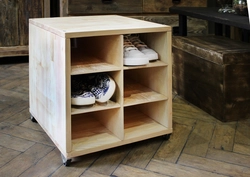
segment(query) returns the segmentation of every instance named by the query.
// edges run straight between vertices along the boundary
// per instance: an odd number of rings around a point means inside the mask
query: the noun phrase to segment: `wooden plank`
[[[28,35],[29,18],[40,18],[44,16],[44,0],[26,0],[22,1],[19,1],[19,12],[18,19],[19,23],[18,30],[20,38],[20,45],[28,45]]]
[[[133,176],[140,177],[150,176],[151,177],[167,177],[168,175],[161,174],[138,168],[130,167],[132,166],[123,165],[119,165],[117,169],[114,171],[113,175],[118,176],[129,177]]]
[[[11,46],[9,47],[0,47],[0,60],[3,57],[18,56],[28,56],[28,46]]]
[[[208,149],[211,138],[213,134],[214,128],[214,124],[200,121],[197,121],[193,131],[190,135],[185,147],[183,151],[183,153],[194,155],[198,156],[205,157]]]
[[[136,143],[135,145],[126,157],[122,162],[122,164],[139,168],[144,169],[148,164],[153,156],[154,156],[155,152],[160,146],[163,140],[162,136],[157,138],[155,138]]]
[[[219,150],[209,148],[206,158],[211,159],[218,160],[216,161],[221,161],[234,164],[241,166],[250,168],[250,156],[249,156],[242,154],[233,153],[229,151]]]
[[[250,155],[250,146],[248,145],[244,145],[235,143],[234,146],[233,152],[240,153],[241,154]]]
[[[127,1],[119,0],[114,0],[110,2],[112,3],[103,3],[103,1],[95,0],[68,0],[68,14],[66,15],[77,15],[96,14],[108,14],[127,13],[141,13],[142,11],[142,0],[136,0],[138,1],[130,0],[125,0]]]
[[[153,172],[171,176],[186,177],[212,177],[226,177],[226,175],[216,173],[209,171],[199,169],[186,166],[187,165],[183,165],[167,162],[163,161],[154,159],[152,159],[148,165],[146,169]]]
[[[1,28],[0,31],[0,47],[13,46],[19,45],[19,37],[18,24],[19,26],[18,17],[18,2],[20,1],[13,0],[9,0],[7,1],[0,1],[0,9],[1,13],[0,24]]]
[[[173,130],[174,128],[174,130],[170,137],[171,138],[167,141],[164,141],[160,147],[156,152],[154,156],[154,159],[156,159],[173,163],[176,163],[178,159],[181,154],[183,149],[186,144],[187,139],[188,141],[189,134],[190,134],[192,130],[192,126],[181,125],[179,124],[174,124]]]
[[[235,143],[241,144],[244,145],[248,145],[249,147],[250,143],[250,119],[246,119],[246,120],[239,121],[237,127],[235,137]]]
[[[96,177],[110,177],[110,175],[106,175],[94,172],[90,170],[88,170],[84,172],[80,177],[93,177],[91,176]]]
[[[130,149],[130,146],[123,146],[105,151],[104,152],[91,166],[91,167],[88,169],[94,172],[106,175],[111,175],[117,168],[124,158],[128,153]],[[107,164],[107,160],[108,158],[108,162]]]
[[[0,122],[0,132],[10,135],[20,138],[22,138],[31,141],[43,143],[52,146],[54,146],[53,142],[51,141],[47,135],[43,132],[41,132],[37,131],[22,127],[18,126],[16,126],[6,123],[2,122],[1,124]]]
[[[233,164],[205,158],[195,156],[186,154],[182,154],[178,162],[178,164],[197,169],[215,173],[216,174],[222,174],[228,176],[239,176],[246,177],[250,176],[250,168]]]
[[[104,15],[100,16],[82,16],[52,18],[47,18],[33,19],[29,22],[34,25],[42,28],[53,33],[65,38],[73,38],[82,37],[99,36],[124,34],[137,33],[151,33],[164,32],[162,33],[171,32],[172,28],[170,26],[159,24],[141,20],[115,15]],[[73,22],[74,28],[71,27]],[[86,23],[82,23],[83,20]],[[168,34],[171,36],[171,33]],[[167,40],[171,40],[170,38]],[[163,40],[165,39],[160,39]]]
[[[100,155],[100,153],[93,153],[95,154],[91,154],[83,156],[82,156],[72,159],[72,163],[71,163],[69,168],[68,168],[63,165],[58,169],[51,175],[48,176],[55,177],[61,177],[65,176],[70,177],[74,177],[85,176],[80,174],[90,174],[92,173],[87,173],[86,170],[88,171],[90,170],[87,170],[94,162]],[[88,176],[93,176],[98,175],[97,173],[94,175],[90,175]]]
[[[24,177],[31,176],[36,176],[39,172],[40,174],[39,170],[35,171],[36,173],[32,175],[28,175],[26,169],[27,171],[30,167],[35,170],[34,166],[33,168],[32,166],[38,162],[42,158],[47,154],[53,150],[53,147],[48,146],[40,144],[36,144],[34,145],[26,151],[22,153],[14,159],[2,167],[1,168],[0,172],[0,176],[19,176],[23,175]],[[49,161],[47,161],[48,166],[53,166],[54,161],[53,159],[49,159]],[[49,168],[46,168],[47,170],[44,170],[43,166],[39,166],[38,164],[38,168],[43,171],[46,172]],[[26,175],[23,174],[25,171]]]
[[[59,149],[63,152],[71,151],[71,119],[70,89],[70,55],[69,51],[70,41],[69,39],[62,38],[52,33],[46,31],[31,24],[29,27],[30,36],[29,41],[31,46],[29,52],[30,57],[29,64],[29,75],[30,113],[33,115],[44,130],[57,145]],[[43,39],[43,43],[39,42]]]
[[[20,177],[35,176],[39,173],[41,177],[42,176],[50,176],[50,174],[51,174],[61,166],[63,165],[62,162],[61,155],[60,157],[60,152],[55,148],[54,150],[50,152],[44,157],[36,163],[33,164],[31,168],[27,169],[25,172],[20,175]],[[44,170],[45,169],[47,170]]]
[[[236,122],[228,123],[223,123],[217,122],[217,124],[216,124],[212,139],[210,142],[210,143],[209,147],[212,148],[220,150],[231,151],[233,150],[234,140],[235,136]]]
[[[146,13],[164,13],[169,12],[169,7],[176,6],[184,6],[201,7],[206,7],[207,5],[207,0],[198,1],[194,1],[190,0],[180,1],[180,3],[176,4],[173,3],[173,1],[168,1],[150,0],[143,0],[143,12]]]
[[[3,147],[0,147],[0,168],[9,162],[16,157],[22,152],[18,151],[11,149],[12,148],[8,146],[7,148]],[[0,134],[1,138],[1,142],[4,141],[6,141],[2,138],[2,134]],[[8,141],[10,142],[10,146],[12,142],[13,145],[15,142]]]

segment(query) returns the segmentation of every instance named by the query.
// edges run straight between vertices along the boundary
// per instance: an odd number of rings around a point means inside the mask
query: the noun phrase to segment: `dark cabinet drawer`
[[[114,0],[110,1],[106,0],[69,0],[68,3],[68,15],[72,15],[91,14],[113,14],[120,13],[118,14],[127,13],[142,13],[142,9],[143,5],[142,0]]]

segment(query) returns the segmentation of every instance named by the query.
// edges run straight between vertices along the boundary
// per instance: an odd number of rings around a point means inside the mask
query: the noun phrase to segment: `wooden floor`
[[[17,176],[26,177],[50,176],[67,177],[89,176],[90,177],[114,177],[118,176],[137,177],[162,177],[166,176],[189,177],[203,177],[208,176],[217,177],[230,176],[239,177],[243,176],[250,177],[250,119],[242,121],[226,123],[222,123],[184,100],[173,94],[173,133],[168,141],[164,141],[162,137],[159,137],[148,140],[87,155],[73,159],[70,167],[66,167],[62,164],[61,155],[59,151],[37,123],[31,122],[29,112],[28,63],[20,63],[18,64],[0,64],[0,177],[13,177]]]

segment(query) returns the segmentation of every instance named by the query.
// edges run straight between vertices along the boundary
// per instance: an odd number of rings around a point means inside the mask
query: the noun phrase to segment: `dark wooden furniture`
[[[245,42],[230,39],[229,27],[233,26],[241,28],[245,30],[245,34],[243,40],[247,42],[248,36],[248,32],[250,28],[248,17],[245,17],[232,14],[222,14],[218,12],[218,8],[215,8],[171,7],[169,12],[179,13],[180,36],[174,36],[172,41],[173,51],[173,90],[188,101],[210,114],[221,121],[233,121],[247,118],[250,114],[250,44]],[[215,35],[211,36],[187,36],[187,16],[204,19],[215,22]]]
[[[20,1],[14,0],[9,0],[7,1],[0,1],[0,39],[0,57],[19,56],[28,56],[28,19],[31,18],[45,17],[49,17],[50,11],[50,0],[24,0]]]
[[[221,36],[192,36],[188,37],[176,36],[173,39],[173,87],[176,92],[184,98],[198,107],[202,109],[221,121],[232,121],[247,118],[250,114],[250,44],[245,42],[237,41]]]
[[[249,20],[247,16],[242,16],[234,14],[226,13],[219,13],[218,11],[219,7],[172,7],[168,10],[172,13],[179,14],[179,33],[182,37],[187,35],[187,16],[200,19],[206,20],[212,22],[214,22],[215,26],[215,35],[221,35],[225,34],[226,37],[230,37],[230,26],[237,27],[243,30],[242,40],[245,41],[249,41],[249,35],[250,27]]]

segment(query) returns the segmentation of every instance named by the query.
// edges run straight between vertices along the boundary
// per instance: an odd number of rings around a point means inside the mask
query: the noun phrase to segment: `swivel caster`
[[[167,135],[163,135],[163,139],[167,141],[168,140],[169,140],[171,134],[165,134]]]
[[[61,156],[64,166],[69,166],[71,163],[72,159],[69,159],[65,158],[63,154],[61,154]]]
[[[37,121],[31,114],[30,118],[32,122],[37,123]]]

